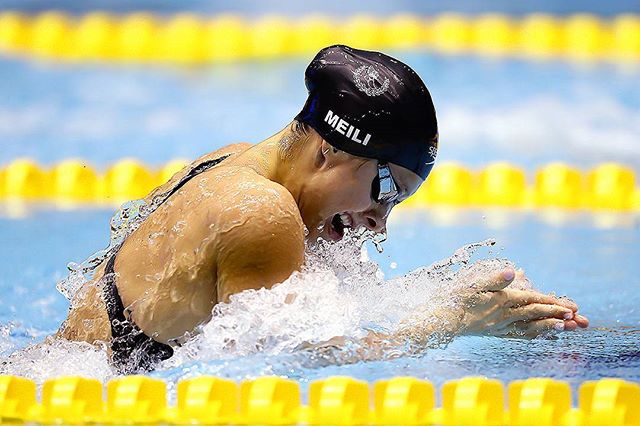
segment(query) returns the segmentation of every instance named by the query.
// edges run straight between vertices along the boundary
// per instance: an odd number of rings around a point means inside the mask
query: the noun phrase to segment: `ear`
[[[336,160],[336,155],[339,151],[323,139],[319,145],[319,149],[317,157],[320,161],[321,164],[327,163],[330,164],[334,163]]]

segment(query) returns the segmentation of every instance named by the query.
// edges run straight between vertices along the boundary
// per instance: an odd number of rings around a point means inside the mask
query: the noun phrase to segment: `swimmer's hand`
[[[461,294],[462,304],[454,308],[448,307],[435,310],[418,309],[400,322],[399,327],[395,332],[389,334],[370,331],[364,338],[356,339],[338,336],[320,343],[302,343],[297,349],[310,351],[317,355],[316,360],[322,360],[330,364],[339,364],[370,360],[388,359],[404,355],[408,349],[419,351],[429,347],[437,347],[444,343],[448,343],[455,335],[486,335],[502,337],[531,339],[550,331],[569,331],[587,327],[589,323],[587,318],[578,314],[578,306],[571,300],[544,294],[536,291],[507,288],[510,284],[527,281],[523,271],[507,268],[484,278],[479,275],[468,277],[472,285]],[[352,351],[342,350],[351,343]]]
[[[589,325],[587,318],[577,314],[578,306],[571,300],[564,298],[559,298],[534,291],[507,288],[513,281],[526,280],[523,270],[516,272],[511,268],[507,268],[488,277],[477,277],[472,288],[469,293],[463,296],[464,309],[458,334],[467,335],[488,335],[506,337],[531,339],[550,331],[572,331],[578,328],[585,328]]]

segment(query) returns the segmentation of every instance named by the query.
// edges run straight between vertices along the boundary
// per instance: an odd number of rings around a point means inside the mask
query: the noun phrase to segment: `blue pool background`
[[[171,380],[187,373],[210,372],[238,379],[264,374],[283,374],[305,382],[330,375],[345,374],[371,381],[385,377],[410,374],[437,382],[477,373],[506,381],[533,376],[548,376],[570,381],[574,387],[583,380],[611,376],[640,381],[640,220],[637,214],[530,212],[492,210],[430,210],[393,212],[384,254],[373,255],[389,278],[446,257],[462,245],[492,237],[498,241],[489,256],[507,257],[523,267],[539,289],[572,296],[591,321],[591,328],[550,340],[519,341],[490,338],[459,338],[446,348],[428,351],[424,357],[326,367],[307,367],[292,354],[270,357],[256,355],[199,364],[153,374]],[[230,142],[260,140],[279,130],[297,113],[304,100],[303,70],[309,58],[189,68],[102,64],[63,64],[0,58],[0,165],[26,155],[48,166],[72,156],[87,159],[101,170],[122,157],[133,157],[156,167],[176,157],[192,158]],[[438,111],[442,141],[439,161],[456,160],[476,168],[501,159],[523,166],[531,179],[535,168],[550,161],[561,160],[585,169],[603,161],[619,161],[640,172],[640,73],[638,64],[572,63],[560,60],[543,62],[400,51],[390,52],[413,66],[429,85]],[[26,205],[0,203],[0,357],[44,338],[56,329],[66,315],[67,301],[55,290],[55,283],[65,276],[67,262],[80,261],[108,243],[108,221],[114,209],[88,207],[67,211],[50,204]],[[582,8],[607,16],[633,9],[635,3],[623,2],[541,2],[538,10],[567,14]],[[0,7],[39,11],[52,3],[0,1]],[[492,2],[485,10],[505,10],[516,15],[532,11],[508,2]],[[433,14],[442,10],[421,2],[403,2],[399,9]],[[241,1],[232,9],[255,16],[277,5],[266,3],[256,9]],[[220,9],[209,2],[187,2],[183,8],[210,13]],[[460,1],[447,4],[449,9],[472,13],[480,12],[477,5]],[[102,3],[91,2],[76,6],[63,1],[54,5],[79,13]],[[387,13],[391,2],[371,2],[372,12]],[[149,2],[138,5],[155,7],[162,12],[177,11],[166,3]],[[114,11],[130,11],[128,2],[115,2]],[[353,4],[345,3],[347,10],[356,10]],[[325,11],[336,15],[334,6]]]

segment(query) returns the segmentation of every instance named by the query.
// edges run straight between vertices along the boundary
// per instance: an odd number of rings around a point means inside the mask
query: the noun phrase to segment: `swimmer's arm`
[[[294,199],[286,189],[268,180],[262,191],[254,196],[257,202],[250,205],[238,205],[224,211],[221,223],[238,223],[221,234],[217,252],[217,292],[218,302],[228,302],[231,295],[250,289],[268,288],[287,279],[293,272],[300,269],[304,259],[304,226]]]
[[[477,288],[463,299],[465,303],[438,309],[425,306],[417,309],[402,321],[397,330],[390,332],[379,332],[369,331],[366,336],[358,339],[342,337],[335,337],[325,342],[302,345],[301,349],[307,349],[318,353],[319,358],[324,359],[331,363],[348,363],[366,360],[375,360],[392,358],[396,356],[439,346],[450,341],[454,337],[460,335],[488,335],[492,336],[531,339],[551,330],[570,331],[588,326],[587,318],[577,314],[577,305],[570,300],[558,298],[537,292],[506,288],[514,279],[513,269],[496,272],[491,276],[477,278],[475,282]],[[524,274],[520,271],[515,274],[515,279],[524,279]],[[350,346],[353,350],[344,350]]]

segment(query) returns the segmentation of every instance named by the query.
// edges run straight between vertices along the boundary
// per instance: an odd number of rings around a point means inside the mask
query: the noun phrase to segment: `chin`
[[[333,242],[337,242],[341,240],[345,236],[343,235],[345,234],[341,235],[332,230],[324,232],[322,232],[319,237],[325,240]]]

